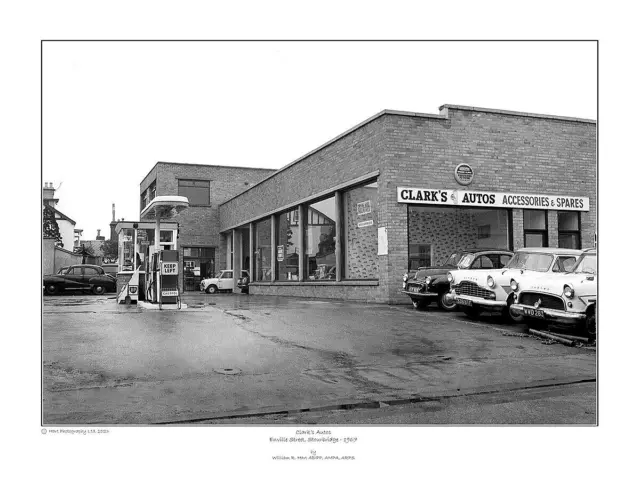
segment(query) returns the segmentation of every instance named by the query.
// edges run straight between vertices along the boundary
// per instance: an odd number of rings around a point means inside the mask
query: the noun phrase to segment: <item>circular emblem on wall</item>
[[[472,170],[471,166],[465,163],[460,163],[462,164],[457,165],[454,171],[454,175],[457,182],[462,185],[468,185],[472,182],[474,175],[473,168]]]

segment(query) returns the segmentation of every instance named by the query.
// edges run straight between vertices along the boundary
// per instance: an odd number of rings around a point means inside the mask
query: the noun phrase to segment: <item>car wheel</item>
[[[457,305],[454,300],[447,300],[446,296],[448,292],[443,292],[439,294],[437,301],[439,307],[444,310],[449,311],[453,311],[457,309]]]
[[[425,302],[422,300],[412,300],[412,302],[414,309],[419,310],[424,308],[425,306]]]
[[[217,293],[218,288],[214,285],[210,285],[205,289],[206,293],[211,294]]]
[[[596,338],[597,325],[596,314],[593,310],[587,317],[585,325],[585,331],[589,339],[592,340]]]
[[[101,295],[105,293],[105,287],[101,285],[94,285],[92,289],[93,294],[97,295]]]
[[[56,285],[49,284],[51,285],[45,285],[45,292],[50,295],[56,294],[58,291],[58,289]]]
[[[474,307],[463,307],[462,311],[466,316],[470,318],[475,319],[479,317],[479,311]]]
[[[513,303],[515,299],[513,295],[510,295],[507,300],[507,304],[502,313],[502,317],[506,320],[516,322],[522,322],[523,318],[523,315],[516,315],[512,313],[510,308]]]

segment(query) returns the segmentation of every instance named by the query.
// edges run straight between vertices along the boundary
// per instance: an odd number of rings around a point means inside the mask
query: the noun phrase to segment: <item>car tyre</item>
[[[463,307],[462,310],[465,315],[470,318],[475,319],[479,317],[479,311],[474,307]]]
[[[596,337],[597,326],[596,313],[595,311],[592,311],[587,317],[585,324],[585,332],[589,340],[594,340]]]
[[[94,285],[92,289],[93,294],[98,295],[102,295],[104,294],[106,290],[104,286],[100,285]]]
[[[502,316],[504,320],[510,321],[518,323],[523,321],[523,315],[515,315],[512,313],[510,308],[513,303],[515,299],[513,295],[510,295],[507,300],[507,304],[505,308],[504,308],[502,312]]]
[[[53,295],[57,293],[58,293],[58,289],[56,285],[49,284],[51,285],[45,285],[45,292],[49,295]]]
[[[426,302],[423,300],[413,300],[412,298],[412,302],[414,309],[419,310],[424,309],[426,305]]]
[[[217,293],[218,290],[216,286],[214,285],[209,285],[205,290],[205,292],[209,294],[213,294]]]
[[[446,311],[454,311],[457,309],[457,305],[454,300],[448,300],[447,301],[446,296],[448,292],[443,292],[438,295],[437,303],[440,308]]]

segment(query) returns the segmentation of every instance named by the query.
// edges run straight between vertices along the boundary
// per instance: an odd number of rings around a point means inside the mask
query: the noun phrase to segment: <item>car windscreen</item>
[[[573,269],[571,273],[579,273],[592,274],[597,275],[597,255],[584,255],[580,260]]]
[[[471,264],[475,257],[473,254],[466,254],[462,256],[457,265],[458,268],[464,269],[468,268]]]
[[[426,270],[418,270],[415,275],[414,278],[416,280],[424,280],[428,275],[428,271]]]
[[[515,254],[511,261],[507,264],[507,268],[527,270],[542,272],[547,272],[553,261],[553,255],[534,252],[520,252]]]
[[[463,256],[459,253],[453,253],[447,260],[444,265],[446,266],[457,267],[462,257]]]

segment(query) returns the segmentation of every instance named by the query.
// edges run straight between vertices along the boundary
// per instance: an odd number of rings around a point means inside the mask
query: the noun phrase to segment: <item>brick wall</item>
[[[241,223],[378,170],[378,226],[386,228],[389,247],[388,255],[377,256],[379,284],[365,287],[351,286],[256,286],[255,292],[273,292],[325,297],[334,295],[393,303],[407,301],[405,296],[398,292],[408,257],[408,237],[407,204],[397,202],[397,187],[500,191],[545,194],[562,194],[590,197],[590,211],[581,213],[582,248],[592,246],[596,225],[596,126],[594,122],[448,106],[442,110],[442,115],[402,114],[391,112],[380,115],[287,167],[272,177],[221,205],[219,226],[223,231]],[[469,163],[475,171],[474,183],[467,187],[460,186],[453,177],[454,167],[460,163]],[[512,209],[513,248],[523,247],[522,209]],[[552,212],[549,216],[549,246],[557,246],[557,225],[550,225],[558,216]]]
[[[180,231],[178,242],[178,249],[180,253],[180,261],[182,261],[182,246],[191,246],[214,247],[216,270],[224,266],[224,257],[220,258],[220,252],[219,217],[218,208],[220,204],[250,187],[274,172],[274,170],[264,169],[170,163],[158,162],[140,184],[140,191],[141,195],[155,180],[156,184],[156,196],[173,195],[178,195],[178,179],[185,179],[209,180],[210,184],[210,206],[192,206],[186,209],[172,219],[178,222]],[[183,280],[181,267],[179,277],[179,285],[182,290]]]

